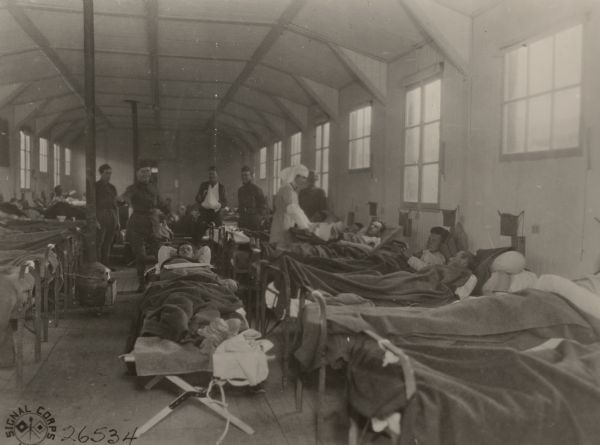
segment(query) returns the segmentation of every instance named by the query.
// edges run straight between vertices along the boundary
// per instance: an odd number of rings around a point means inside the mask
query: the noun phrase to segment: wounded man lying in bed
[[[416,305],[426,307],[440,306],[469,296],[477,283],[477,279],[469,267],[472,265],[473,255],[468,252],[460,251],[445,265],[433,265],[414,272],[403,270],[387,273],[382,273],[376,270],[350,270],[346,272],[330,272],[316,265],[303,262],[290,255],[283,255],[278,260],[281,271],[289,277],[293,293],[296,288],[316,289],[332,295],[351,293],[372,301],[375,305],[392,306]],[[276,307],[276,313],[284,308]]]

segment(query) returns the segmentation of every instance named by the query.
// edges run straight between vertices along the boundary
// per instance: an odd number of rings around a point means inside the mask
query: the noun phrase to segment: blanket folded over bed
[[[284,254],[279,260],[280,267],[284,274],[288,276],[292,285],[318,289],[333,295],[341,293],[353,293],[372,300],[377,304],[436,306],[455,300],[454,290],[465,283],[471,274],[468,270],[449,266],[429,267],[417,273],[402,271],[386,274],[382,274],[372,270],[343,273],[336,273],[328,272],[314,266],[302,263]]]
[[[570,338],[586,344],[600,340],[600,321],[579,310],[562,297],[552,293],[529,289],[516,294],[509,294],[472,298],[441,307],[433,308],[327,306],[328,333],[327,352],[329,364],[346,358],[351,344],[348,337],[368,328],[383,336],[396,340],[408,339],[414,342],[434,342],[439,345],[482,344],[501,346],[508,345],[517,349],[525,349],[537,344],[544,339],[555,337]],[[316,351],[319,339],[319,311],[316,305],[306,307],[304,316],[302,346],[294,353],[304,368],[310,369],[318,365]]]
[[[407,403],[402,369],[397,365],[382,367],[384,353],[373,340],[362,337],[352,350],[348,373],[348,387],[349,403],[355,411],[367,417],[383,418],[403,408],[401,443],[419,443],[431,445],[470,444],[503,445],[524,444],[533,445],[596,444],[600,435],[600,344],[583,345],[569,340],[560,341],[557,348],[522,351],[506,348],[492,348],[485,345],[466,347],[454,347],[403,342],[400,346],[410,358],[415,372],[417,387],[417,393]]]

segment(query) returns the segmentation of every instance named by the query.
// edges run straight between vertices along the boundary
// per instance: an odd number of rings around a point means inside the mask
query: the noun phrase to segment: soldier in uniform
[[[242,185],[238,190],[238,208],[240,216],[238,226],[243,229],[258,231],[266,211],[266,200],[262,189],[253,182],[253,177],[251,169],[245,165],[241,170]]]
[[[130,243],[135,259],[139,285],[138,292],[143,292],[145,288],[144,275],[146,265],[155,262],[159,244],[158,239],[153,228],[154,223],[153,218],[154,210],[164,207],[159,195],[157,187],[151,180],[152,171],[150,163],[142,161],[136,173],[136,182],[128,187],[121,197],[121,200],[126,201],[132,207],[133,212],[127,223],[127,237]]]

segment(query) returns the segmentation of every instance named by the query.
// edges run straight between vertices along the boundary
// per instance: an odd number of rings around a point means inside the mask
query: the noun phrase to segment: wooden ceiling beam
[[[76,76],[72,74],[53,48],[48,40],[25,12],[22,7],[17,4],[16,0],[6,0],[6,6],[7,10],[23,30],[39,48],[59,73],[65,81],[67,85],[79,98],[85,107],[85,102],[83,94],[83,88]],[[99,116],[108,121],[99,107],[96,107],[96,112]]]
[[[161,111],[160,104],[159,64],[158,51],[158,4],[157,0],[145,0],[147,41],[149,57],[150,75],[150,91],[153,103],[154,118],[158,126],[160,123],[160,115]]]
[[[33,108],[30,112],[14,123],[14,128],[18,129],[26,125],[34,119],[46,108],[47,108],[54,99],[46,99]]]
[[[213,24],[221,24],[226,25],[228,24],[244,26],[253,26],[270,27],[275,23],[268,21],[255,21],[241,20],[241,21],[221,19],[212,19],[200,17],[173,16],[171,15],[160,15],[157,17],[161,20],[183,22],[189,22]],[[53,6],[31,3],[21,6],[29,10],[38,10],[44,12],[64,13],[75,14],[82,14],[82,10],[73,8]],[[127,18],[146,19],[145,15],[141,13],[135,13],[103,11],[94,11],[95,16],[122,18]]]
[[[433,47],[456,68],[460,71],[463,76],[467,76],[469,72],[469,66],[468,62],[443,35],[435,25],[431,21],[420,7],[417,2],[410,0],[398,0],[399,4],[423,36],[425,38],[430,41]]]
[[[215,114],[224,108],[250,76],[256,67],[267,53],[273,46],[284,28],[288,24],[294,19],[306,2],[306,0],[293,0],[283,12],[276,23],[268,32],[256,49],[242,71],[238,76],[225,95],[221,100]]]
[[[11,91],[6,94],[6,96],[0,99],[0,109],[13,104],[14,100],[30,86],[32,82],[26,82],[24,83],[19,83],[15,84],[11,89]]]

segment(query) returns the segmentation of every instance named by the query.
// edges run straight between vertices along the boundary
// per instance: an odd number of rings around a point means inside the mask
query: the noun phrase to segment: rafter
[[[159,73],[158,42],[158,5],[157,0],[145,0],[146,16],[146,25],[148,45],[149,61],[150,70],[151,94],[153,101],[154,118],[158,126],[160,123],[160,96]]]
[[[308,108],[304,106],[297,104],[291,102],[286,99],[279,97],[273,97],[272,99],[277,106],[283,111],[291,122],[301,131],[305,131],[307,127],[308,117]]]
[[[85,105],[82,86],[76,77],[71,72],[60,58],[47,39],[41,32],[34,23],[27,15],[20,5],[17,4],[16,0],[6,0],[6,8],[11,15],[23,30],[40,49],[61,75],[70,89],[80,98],[81,102]],[[99,107],[96,107],[96,113],[101,117],[110,123]]]
[[[271,131],[272,134],[278,139],[283,139],[285,135],[285,130],[284,125],[279,127],[266,116],[263,112],[259,110],[255,110],[256,115],[258,116]],[[273,114],[270,119],[274,119]],[[285,123],[281,117],[282,122]]]
[[[338,119],[339,111],[339,93],[337,89],[328,86],[300,76],[295,75],[293,76],[296,81],[304,90],[308,94],[331,119],[336,120]]]
[[[69,110],[64,110],[66,111],[61,111],[57,112],[54,116],[49,115],[47,116],[38,116],[38,119],[42,118],[42,121],[44,117],[50,118],[45,122],[36,122],[35,136],[40,136],[51,130],[51,128],[61,121],[64,117],[68,114]]]
[[[32,120],[36,118],[43,110],[49,106],[53,99],[46,99],[35,106],[23,116],[18,119],[18,120],[14,122],[14,127],[18,129],[28,124]]]
[[[361,62],[366,63],[371,67],[374,66],[378,67],[380,72],[387,73],[387,66],[382,62],[369,58],[366,56],[354,53],[354,58],[349,55],[353,53],[350,50],[342,48],[334,44],[329,44],[330,48],[346,68],[350,74],[354,76],[365,89],[376,99],[384,105],[386,102],[386,92],[385,81],[383,89],[373,81],[369,74],[370,70],[364,70],[356,60],[358,58]]]
[[[443,56],[465,76],[468,74],[468,62],[443,35],[431,21],[416,2],[411,0],[397,0],[403,9],[424,37],[432,42],[431,43],[438,51]]]
[[[12,104],[16,98],[28,88],[31,84],[31,82],[27,83],[20,83],[9,85],[4,86],[0,86],[0,88],[4,90],[3,92],[4,96],[0,98],[0,109],[1,109]]]
[[[223,109],[249,77],[255,68],[275,43],[285,26],[290,23],[294,19],[306,2],[306,0],[293,0],[281,15],[276,24],[272,27],[254,52],[250,59],[220,102],[215,113]]]

